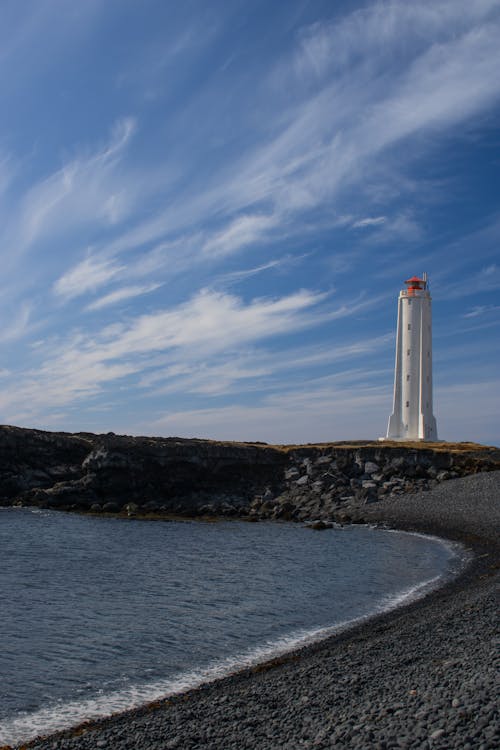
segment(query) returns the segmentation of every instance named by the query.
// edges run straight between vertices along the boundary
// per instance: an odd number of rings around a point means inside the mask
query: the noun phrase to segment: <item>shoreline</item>
[[[323,639],[190,690],[125,712],[100,719],[20,745],[38,750],[105,747],[114,748],[197,748],[354,747],[468,747],[494,747],[498,742],[498,716],[493,716],[492,684],[481,692],[480,702],[461,697],[465,685],[483,679],[490,671],[491,661],[485,631],[490,635],[498,577],[499,545],[496,538],[500,492],[500,471],[448,481],[429,493],[400,497],[393,501],[382,501],[368,508],[366,521],[462,543],[474,552],[473,558],[457,577],[417,599],[381,613]],[[386,673],[401,648],[401,642],[406,643],[392,679]],[[404,691],[413,661],[417,664],[424,661],[410,682],[416,685]],[[441,678],[421,706],[426,683],[436,682],[436,668]],[[445,675],[436,666],[436,659],[447,650]],[[474,652],[473,663],[463,664],[464,654]],[[476,620],[463,614],[477,612]],[[474,711],[469,710],[466,702],[472,700]],[[449,696],[443,700],[443,683]],[[464,509],[470,520],[464,523]]]

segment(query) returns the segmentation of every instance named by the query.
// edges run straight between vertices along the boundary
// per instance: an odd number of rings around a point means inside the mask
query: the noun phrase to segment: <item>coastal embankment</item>
[[[119,436],[112,433],[97,435],[89,433],[67,434],[0,426],[0,505],[31,506],[58,510],[149,517],[188,516],[234,517],[304,521],[362,522],[371,516],[367,511],[381,500],[435,487],[449,479],[500,469],[500,449],[468,443],[398,443],[362,441],[300,446],[272,446],[264,444],[230,443],[192,439]]]
[[[367,520],[409,530],[435,534],[458,541],[474,553],[473,560],[457,579],[405,607],[373,618],[324,641],[192,691],[28,744],[34,750],[93,750],[98,747],[119,750],[209,749],[342,748],[377,749],[401,748],[485,750],[498,747],[500,739],[498,719],[496,654],[500,503],[500,471],[444,481],[429,491],[382,498],[366,507]]]

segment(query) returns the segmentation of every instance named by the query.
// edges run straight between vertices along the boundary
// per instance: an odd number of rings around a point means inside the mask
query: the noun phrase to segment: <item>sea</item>
[[[0,509],[0,745],[13,744],[177,693],[325,637],[374,614],[395,607],[423,594],[457,573],[463,563],[463,550],[436,538],[359,526],[337,527],[319,532],[294,523],[222,521],[156,521],[94,517],[28,508]]]

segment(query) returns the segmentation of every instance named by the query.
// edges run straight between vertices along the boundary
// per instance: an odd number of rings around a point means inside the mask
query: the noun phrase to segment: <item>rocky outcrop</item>
[[[427,490],[446,480],[484,471],[500,468],[500,453],[499,449],[470,450],[444,449],[436,450],[428,447],[412,448],[372,443],[353,447],[331,446],[320,448],[300,448],[289,452],[288,465],[284,472],[282,492],[275,497],[269,488],[263,496],[254,498],[249,514],[261,518],[267,518],[304,521],[313,519],[317,521],[362,522],[365,518],[364,506],[375,503],[382,498]],[[311,523],[312,528],[323,528],[320,524]]]
[[[254,520],[265,518],[323,522],[312,525],[318,529],[333,521],[359,521],[363,519],[363,507],[385,497],[429,488],[447,479],[500,468],[500,450],[492,448],[441,444],[432,448],[372,443],[290,447],[184,439],[119,436],[109,433],[104,435],[55,433],[4,426],[0,430],[0,505],[31,505],[56,509],[124,514],[130,516],[158,514],[244,516]]]
[[[31,505],[68,510],[119,512],[132,503],[138,507],[138,513],[176,513],[184,515],[207,513],[238,515],[246,511],[254,497],[269,488],[277,494],[286,456],[267,446],[198,440],[118,436],[111,433],[104,435],[52,433],[9,427],[0,427],[0,503],[4,505]]]

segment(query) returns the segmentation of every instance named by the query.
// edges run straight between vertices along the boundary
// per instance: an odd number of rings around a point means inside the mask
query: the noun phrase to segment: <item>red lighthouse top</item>
[[[421,278],[414,276],[404,282],[407,285],[409,290],[418,290],[425,289],[426,285],[426,280]]]

